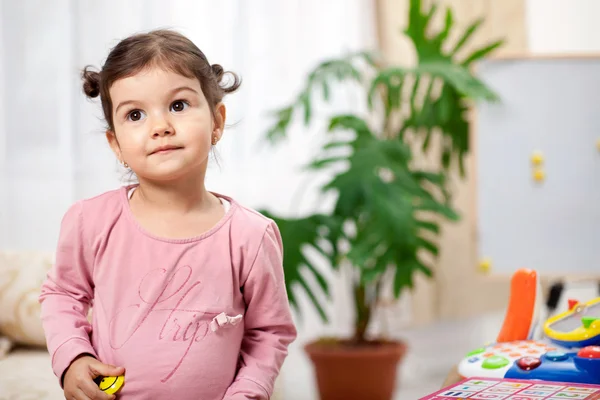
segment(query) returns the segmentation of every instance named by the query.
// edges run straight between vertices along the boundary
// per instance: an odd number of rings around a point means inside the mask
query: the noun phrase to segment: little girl
[[[210,150],[221,139],[227,113],[221,99],[240,85],[237,76],[229,87],[220,83],[224,74],[222,66],[209,64],[204,54],[186,37],[171,31],[159,30],[126,38],[111,51],[101,71],[83,70],[84,92],[91,98],[100,96],[107,125],[106,137],[120,164],[134,172],[140,182],[73,204],[63,218],[54,266],[41,290],[42,318],[54,370],[68,400],[115,398],[100,390],[94,379],[100,376],[125,376],[119,397],[123,399],[175,399],[180,400],[269,399],[289,345],[296,337],[284,283],[281,238],[275,222],[225,196],[207,191],[204,182]]]

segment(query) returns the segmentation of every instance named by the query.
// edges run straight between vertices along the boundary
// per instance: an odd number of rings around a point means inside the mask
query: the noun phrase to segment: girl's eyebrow
[[[188,86],[183,86],[176,88],[170,92],[173,94],[177,93],[181,91],[190,91],[198,95],[200,94],[194,89]]]
[[[118,113],[118,112],[120,108],[129,104],[133,104],[137,102],[133,100],[126,100],[128,101],[124,101],[120,103],[119,103],[115,110],[115,114]]]
[[[184,91],[190,91],[198,95],[200,94],[194,89],[188,86],[181,86],[171,90],[170,94],[173,95],[179,92]],[[118,110],[122,107],[126,105],[135,103],[138,101],[132,100],[127,100],[118,104],[118,105],[115,110],[115,113],[118,113]]]

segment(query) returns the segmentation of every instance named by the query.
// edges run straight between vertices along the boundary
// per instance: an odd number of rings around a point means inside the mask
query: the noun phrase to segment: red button
[[[517,366],[521,369],[527,371],[528,371],[532,370],[536,368],[541,364],[541,360],[539,358],[535,357],[523,357],[517,361]]]
[[[574,299],[568,299],[568,306],[569,310],[571,310],[576,307],[579,303],[579,301]]]
[[[600,358],[600,346],[589,346],[583,348],[578,352],[578,356],[584,358],[595,359]]]

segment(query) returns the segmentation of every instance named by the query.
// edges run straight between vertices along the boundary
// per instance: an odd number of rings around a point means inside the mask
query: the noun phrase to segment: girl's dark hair
[[[112,102],[110,97],[109,90],[113,83],[120,79],[131,76],[149,67],[158,66],[166,68],[183,76],[198,79],[205,97],[211,106],[211,110],[214,117],[216,105],[221,102],[225,94],[233,92],[240,86],[241,81],[235,73],[227,72],[218,64],[211,65],[204,54],[191,40],[176,32],[168,30],[156,30],[146,33],[133,35],[119,42],[110,52],[100,72],[93,71],[90,66],[84,68],[82,75],[84,92],[88,97],[93,98],[100,96],[104,114],[109,129],[114,131],[114,126],[112,114]],[[230,74],[233,78],[233,82],[228,85],[221,84],[225,74]]]

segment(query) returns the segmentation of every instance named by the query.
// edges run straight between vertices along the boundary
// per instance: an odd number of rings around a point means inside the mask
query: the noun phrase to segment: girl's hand
[[[124,374],[124,368],[105,364],[88,355],[82,355],[74,360],[66,371],[63,384],[65,399],[70,400],[102,400],[115,399],[115,395],[110,395],[100,390],[93,379],[99,376],[118,376]]]

